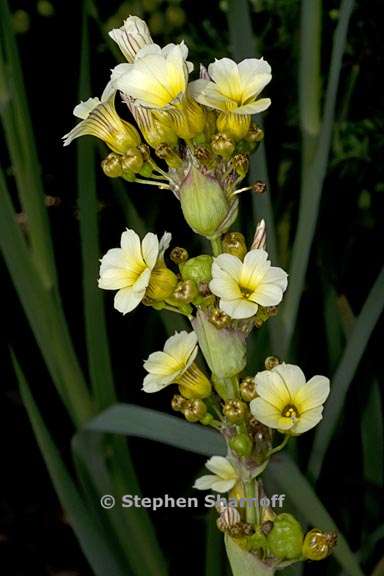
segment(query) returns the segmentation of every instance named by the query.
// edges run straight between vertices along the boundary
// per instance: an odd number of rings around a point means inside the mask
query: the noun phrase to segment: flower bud
[[[201,282],[205,283],[209,283],[212,278],[212,274],[211,272],[213,260],[212,256],[203,254],[196,257],[190,259],[180,265],[180,270],[183,280],[192,280],[197,283],[197,284]]]
[[[251,185],[252,190],[257,194],[262,194],[266,191],[267,187],[266,183],[262,181],[257,181]]]
[[[302,553],[303,539],[303,534],[301,526],[291,514],[283,513],[277,516],[274,521],[273,527],[267,537],[268,546],[272,554],[277,558],[283,560],[292,560],[300,557]]]
[[[198,290],[196,284],[193,280],[188,280],[179,282],[174,291],[172,296],[176,300],[185,303],[189,303],[193,301],[198,295]]]
[[[151,274],[150,282],[146,291],[146,296],[150,299],[156,301],[162,301],[169,297],[173,292],[177,284],[177,278],[175,274],[170,270],[165,267],[161,266],[159,267],[155,267]]]
[[[264,139],[264,132],[261,128],[254,124],[252,124],[250,128],[250,129],[245,137],[245,140],[251,144],[256,144],[260,142]]]
[[[228,400],[225,404],[223,409],[223,413],[227,420],[233,424],[241,422],[244,418],[248,411],[247,406],[245,403],[239,400]]]
[[[210,176],[202,174],[196,167],[191,166],[179,190],[179,195],[182,209],[185,219],[189,225],[196,233],[211,239],[216,238],[226,231],[236,218],[237,214],[237,205],[236,201],[230,202],[225,192],[216,179]]]
[[[217,329],[221,330],[221,329],[229,327],[231,323],[231,318],[224,312],[223,311],[216,308],[212,308],[209,313],[209,322],[214,325]]]
[[[173,410],[176,411],[183,412],[185,409],[188,403],[188,401],[180,395],[176,394],[175,394],[172,399],[171,404]]]
[[[256,390],[256,385],[254,379],[251,377],[247,377],[242,380],[240,384],[240,393],[242,398],[245,402],[249,402],[254,399],[257,395]]]
[[[121,156],[114,153],[110,153],[101,163],[102,169],[106,176],[113,178],[119,177],[122,175]]]
[[[169,167],[173,168],[177,168],[181,166],[182,162],[180,157],[172,146],[168,144],[162,144],[156,148],[155,152],[158,157],[166,162]]]
[[[245,240],[244,235],[238,232],[228,232],[224,237],[222,241],[223,252],[236,256],[242,261],[247,252],[247,248]]]
[[[232,158],[231,163],[233,168],[236,172],[241,178],[244,178],[248,172],[249,168],[249,161],[248,157],[244,154],[237,154]]]
[[[211,413],[207,413],[200,421],[201,424],[207,426],[211,424],[213,422],[214,418]]]
[[[280,364],[281,364],[281,360],[276,356],[269,356],[265,359],[264,363],[266,371],[267,370],[271,370]]]
[[[333,531],[329,532],[324,532],[318,529],[311,529],[305,536],[302,551],[303,556],[308,559],[317,561],[325,559],[329,555],[330,555],[337,542],[337,533]]]
[[[227,159],[233,154],[235,147],[234,143],[226,134],[219,133],[212,137],[211,143],[211,147],[214,153],[226,159]]]
[[[207,412],[207,408],[205,404],[202,400],[198,399],[194,399],[189,402],[188,403],[184,411],[184,415],[186,419],[190,422],[196,422],[200,420],[205,416]]]
[[[239,433],[232,437],[229,441],[229,445],[232,450],[239,456],[243,457],[247,457],[251,455],[253,446],[253,443],[251,439],[247,434],[243,433]]]
[[[139,172],[143,166],[143,157],[140,151],[136,148],[130,148],[121,158],[121,164],[123,172],[129,171],[135,173]]]
[[[181,264],[187,261],[189,257],[188,251],[184,248],[180,247],[177,247],[173,248],[169,256],[171,260],[172,261],[176,264]]]
[[[255,232],[253,241],[251,246],[251,250],[256,249],[264,249],[265,251],[266,245],[266,227],[264,219],[262,219],[257,225]]]
[[[179,387],[179,390],[182,396],[188,400],[201,399],[207,398],[211,395],[212,389],[211,383],[206,376],[194,362],[176,381]]]

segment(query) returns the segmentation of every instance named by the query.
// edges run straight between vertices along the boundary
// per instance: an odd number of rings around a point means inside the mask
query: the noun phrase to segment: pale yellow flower
[[[214,474],[203,476],[197,479],[193,487],[199,490],[213,490],[220,493],[224,493],[230,491],[235,485],[239,479],[239,474],[237,471],[229,461],[229,460],[221,456],[213,456],[205,464],[206,468]]]
[[[280,268],[271,266],[267,253],[262,248],[249,251],[242,262],[238,257],[224,253],[215,258],[212,268],[212,279],[209,285],[211,292],[220,298],[220,308],[234,319],[243,319],[253,317],[257,312],[259,305],[265,307],[278,305],[282,301],[283,293],[287,287],[287,273]]]
[[[153,43],[147,24],[143,20],[136,16],[129,16],[120,28],[111,30],[108,35],[117,43],[127,62],[132,63],[135,59],[136,55],[140,49],[149,44]]]
[[[289,364],[281,364],[270,370],[262,371],[255,376],[256,390],[258,397],[251,401],[250,405],[251,411],[255,418],[267,426],[278,430],[283,433],[291,435],[298,435],[316,426],[322,418],[323,405],[329,395],[330,387],[329,379],[323,376],[315,375],[307,382],[301,369],[297,366]]]
[[[189,333],[184,331],[176,333],[167,340],[162,351],[152,353],[144,363],[144,367],[148,373],[143,382],[143,390],[148,393],[158,392],[173,383],[178,384],[182,393],[185,397],[202,398],[209,396],[211,392],[211,385],[209,381],[206,377],[195,364],[194,361],[198,352],[197,337],[194,332]]]
[[[251,120],[251,115],[262,112],[270,106],[271,102],[270,98],[258,98],[262,90],[271,80],[271,67],[265,60],[252,58],[244,60],[238,64],[228,58],[222,58],[209,65],[208,72],[211,80],[201,79],[191,82],[189,86],[190,92],[197,102],[220,112],[217,123],[219,131],[226,133],[237,140],[245,136],[249,128]]]
[[[132,230],[128,229],[122,234],[120,248],[110,249],[101,260],[100,271],[98,286],[103,289],[110,290],[117,290],[114,300],[114,307],[124,315],[138,306],[144,297],[151,278],[151,274],[157,262],[163,258],[164,251],[168,248],[171,238],[170,233],[165,233],[160,241],[154,233],[148,233],[141,242],[140,237]]]
[[[114,101],[115,97],[115,90],[108,84],[101,98],[90,98],[86,101],[79,104],[73,109],[73,114],[82,120],[68,133],[63,138],[65,146],[69,145],[76,138],[87,135],[94,136],[104,141],[110,149],[117,153],[122,154],[126,153],[129,148],[135,147],[140,144],[141,140],[136,128],[119,117],[115,109]]]

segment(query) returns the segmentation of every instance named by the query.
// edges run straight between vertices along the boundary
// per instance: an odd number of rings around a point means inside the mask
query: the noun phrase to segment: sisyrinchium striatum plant
[[[249,158],[263,139],[263,130],[252,121],[252,115],[268,109],[272,101],[260,94],[272,79],[271,66],[262,58],[248,58],[238,63],[225,57],[200,68],[200,79],[188,81],[194,66],[188,60],[188,47],[182,42],[161,47],[154,43],[145,22],[131,15],[121,28],[109,32],[128,62],[115,67],[101,98],[90,98],[75,107],[74,114],[82,120],[64,138],[65,146],[82,135],[92,135],[104,141],[111,151],[102,162],[102,169],[108,177],[154,186],[172,192],[177,199],[186,222],[194,232],[210,241],[212,254],[190,254],[185,247],[172,246],[172,235],[165,231],[161,239],[151,232],[141,238],[132,228],[122,232],[120,247],[110,249],[101,260],[98,284],[101,289],[114,291],[114,308],[125,315],[141,304],[159,310],[170,310],[188,319],[192,330],[177,332],[166,341],[162,351],[153,352],[145,361],[144,393],[155,393],[172,384],[176,387],[171,406],[187,420],[218,430],[226,440],[227,456],[212,456],[206,464],[210,474],[197,479],[193,488],[227,494],[227,499],[218,506],[217,528],[224,533],[227,550],[234,576],[268,575],[299,561],[325,559],[336,545],[336,533],[315,528],[306,533],[294,516],[285,512],[277,514],[272,507],[260,505],[265,492],[261,478],[273,455],[283,449],[291,437],[300,435],[316,426],[322,418],[323,406],[331,389],[328,377],[316,375],[307,380],[301,369],[274,356],[265,359],[265,369],[255,375],[247,372],[247,337],[277,313],[288,284],[288,274],[282,269],[272,265],[268,255],[268,221],[256,222],[253,241],[247,244],[244,234],[230,230],[237,217],[241,193],[262,193],[266,185],[259,181],[243,187],[242,182],[248,175]],[[122,119],[114,107],[117,97],[126,105],[127,117]]]

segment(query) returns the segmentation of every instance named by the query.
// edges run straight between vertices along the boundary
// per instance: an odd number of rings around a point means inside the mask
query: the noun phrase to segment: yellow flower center
[[[282,412],[282,416],[290,419],[295,420],[299,417],[299,413],[297,409],[294,405],[290,404],[285,406]]]

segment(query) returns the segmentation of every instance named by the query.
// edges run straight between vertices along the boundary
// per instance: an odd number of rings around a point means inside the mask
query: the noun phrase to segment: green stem
[[[259,524],[259,514],[258,503],[257,501],[254,503],[250,501],[251,499],[258,498],[258,485],[256,481],[252,479],[252,480],[248,482],[244,482],[244,488],[245,498],[247,498],[246,507],[246,519],[247,523],[254,525],[255,524]]]
[[[288,442],[290,438],[289,434],[284,437],[284,440],[278,445],[270,451],[268,457],[280,451],[285,447]]]
[[[221,254],[222,252],[222,245],[220,237],[216,238],[211,240],[212,251],[214,256],[217,256]]]

